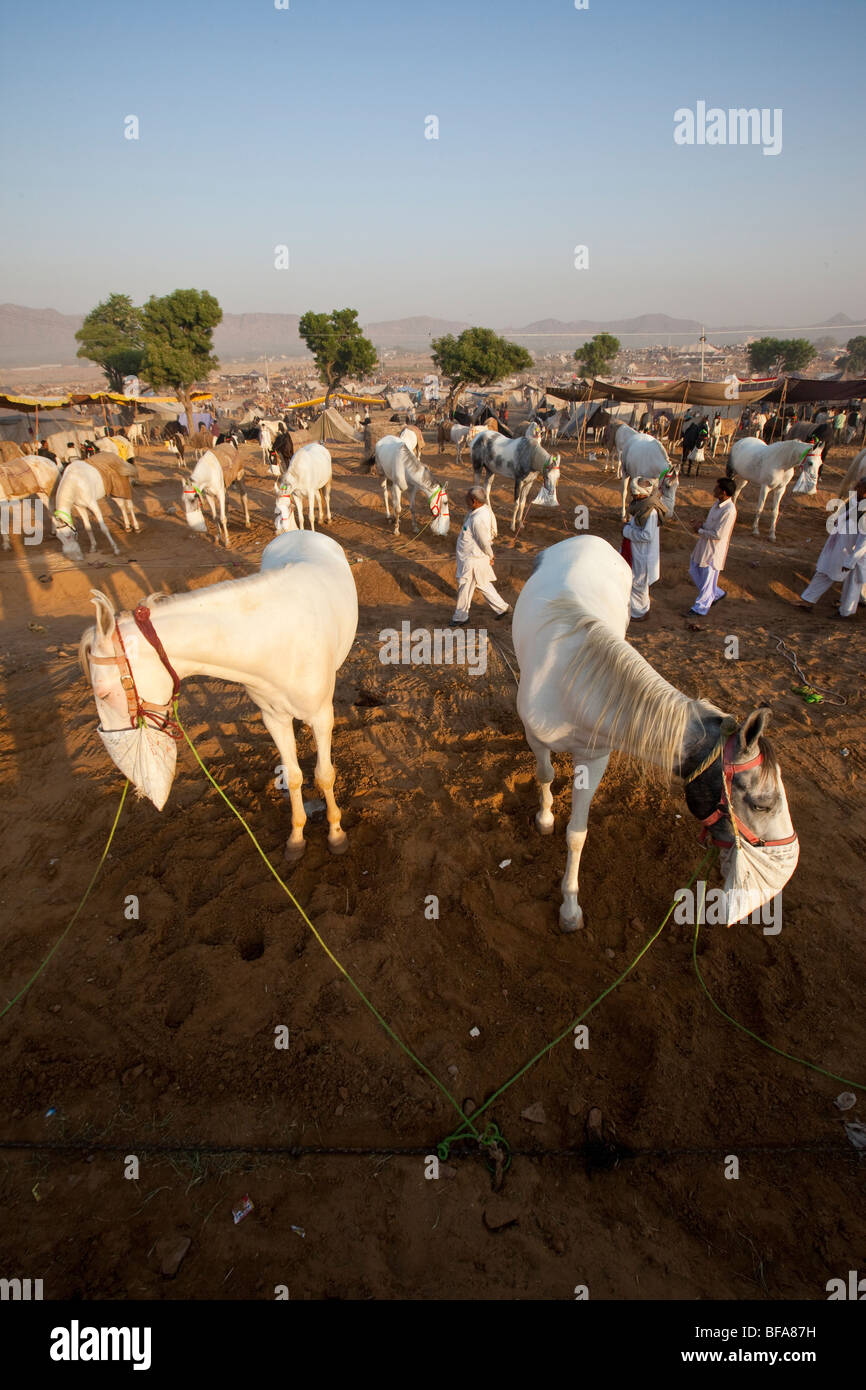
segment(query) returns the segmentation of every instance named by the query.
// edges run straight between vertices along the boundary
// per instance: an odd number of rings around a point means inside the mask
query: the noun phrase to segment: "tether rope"
[[[101,856],[87,887],[71,919],[48,954],[28,981],[0,1012],[0,1020],[26,994],[46,967],[78,918],[90,894],[109,851],[125,801],[129,786],[128,779],[124,784],[120,800],[110,832]]]

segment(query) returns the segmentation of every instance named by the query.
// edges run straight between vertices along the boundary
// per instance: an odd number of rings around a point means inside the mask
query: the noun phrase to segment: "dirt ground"
[[[425,1177],[425,1158],[458,1119],[445,1099],[393,1044],[322,951],[186,748],[165,811],[129,798],[107,861],[84,911],[30,992],[0,1021],[0,1276],[43,1278],[45,1298],[271,1299],[280,1285],[295,1299],[572,1299],[579,1285],[594,1299],[826,1299],[825,1282],[864,1265],[863,1168],[833,1100],[846,1086],[763,1050],[715,1013],[692,972],[690,927],[670,923],[637,969],[590,1015],[588,1050],[565,1040],[490,1109],[516,1155],[498,1193],[477,1151],[456,1152],[436,1180]],[[308,825],[306,856],[292,869],[282,859],[289,805],[275,786],[276,749],[243,691],[208,679],[185,684],[180,709],[197,747],[329,944],[387,1020],[458,1098],[478,1105],[574,1019],[633,959],[701,858],[683,796],[613,764],[593,804],[581,883],[587,930],[566,939],[556,924],[570,777],[556,782],[556,836],[536,835],[534,767],[517,715],[508,623],[493,625],[488,671],[380,664],[379,632],[393,626],[443,627],[454,608],[454,544],[469,468],[427,446],[433,473],[450,484],[452,535],[396,548],[376,480],[361,471],[359,447],[334,447],[333,534],[352,560],[360,601],[359,637],[337,680],[334,753],[349,853],[330,857],[321,819]],[[775,938],[750,925],[701,931],[700,966],[718,1003],[773,1045],[866,1084],[866,950],[863,943],[865,621],[834,622],[829,595],[812,615],[794,606],[824,539],[825,506],[852,451],[831,459],[818,497],[785,497],[775,546],[751,534],[754,488],[746,489],[726,574],[729,598],[691,631],[690,525],[707,511],[715,466],[680,486],[677,523],[665,525],[651,619],[629,637],[665,677],[739,715],[766,701],[802,853]],[[110,515],[123,554],[70,565],[54,540],[0,554],[3,643],[2,692],[3,856],[0,1000],[13,998],[59,938],[97,865],[123,784],[95,735],[96,709],[75,657],[95,586],[125,609],[155,590],[179,591],[254,572],[272,529],[272,484],[251,446],[253,529],[244,531],[233,503],[229,552],[190,532],[182,519],[175,459],[155,448],[141,454],[141,536],[126,536]],[[512,545],[505,483],[495,484],[500,590],[513,603],[539,549],[571,535],[575,503],[589,506],[590,530],[620,543],[613,474],[565,445],[559,511],[536,514]],[[787,640],[810,681],[844,695],[847,704],[804,704],[774,636]],[[614,1149],[586,1146],[586,1118],[598,1106]],[[311,739],[299,737],[307,796],[314,798]],[[248,1195],[254,1210],[236,1225],[231,1210]],[[739,637],[739,660],[725,659],[725,636]],[[429,894],[439,897],[439,920],[424,917]],[[289,1048],[274,1047],[277,1026],[289,1028]],[[724,1176],[729,1155],[739,1157],[739,1179]],[[139,920],[126,917],[129,894],[139,898]]]

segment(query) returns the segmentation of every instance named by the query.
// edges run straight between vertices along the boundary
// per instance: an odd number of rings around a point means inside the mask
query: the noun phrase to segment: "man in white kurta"
[[[840,616],[847,618],[854,617],[866,579],[866,533],[860,533],[860,525],[866,526],[866,506],[861,514],[861,506],[866,500],[866,478],[858,480],[856,492],[850,493],[848,501],[827,523],[833,529],[819,556],[814,576],[801,596],[802,603],[810,607],[821,597],[834,582],[843,582],[839,611]]]
[[[695,527],[698,537],[690,562],[690,576],[699,591],[691,612],[704,617],[714,603],[725,597],[725,592],[718,586],[718,576],[724,567],[730,540],[737,514],[733,499],[736,485],[732,479],[725,477],[718,480],[713,494],[716,499],[703,524]]]
[[[636,479],[632,486],[636,501],[630,506],[630,518],[623,528],[623,536],[629,540],[631,549],[632,585],[630,600],[630,618],[640,622],[650,614],[650,586],[658,581],[660,574],[659,528],[659,511],[661,504],[653,505],[652,499],[658,497],[652,480]],[[648,499],[649,504],[640,505],[641,499]]]
[[[493,564],[494,555],[492,545],[495,522],[483,488],[475,486],[465,495],[469,511],[459,533],[456,547],[458,594],[452,626],[468,623],[471,600],[477,588],[493,610],[496,618],[502,617],[511,610],[496,591]]]

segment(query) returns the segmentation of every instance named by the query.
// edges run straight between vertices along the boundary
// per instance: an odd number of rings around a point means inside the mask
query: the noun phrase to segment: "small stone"
[[[835,1105],[842,1111],[846,1111],[852,1108],[856,1103],[856,1096],[850,1092],[843,1092],[838,1095],[835,1100]]]
[[[448,1072],[452,1077],[456,1077],[459,1073],[459,1069],[456,1064],[452,1064],[447,1067]]]
[[[573,1096],[569,1101],[567,1106],[569,1115],[573,1117],[576,1117],[583,1113],[583,1106],[579,1098]]]
[[[614,951],[610,948],[606,948],[605,953],[606,957],[610,959],[614,959]]]
[[[451,1180],[456,1179],[458,1171],[457,1167],[453,1165],[440,1163],[439,1170],[439,1177]]]
[[[50,1006],[50,1012],[56,1014],[61,1011],[61,1006],[59,1003]]]
[[[167,1277],[174,1277],[190,1247],[192,1241],[188,1238],[175,1236],[163,1239],[156,1243],[155,1251],[160,1263],[162,1274]]]
[[[511,858],[499,862],[499,868],[504,869],[510,866],[512,862]]]
[[[344,1111],[344,1105],[340,1103],[335,1109],[334,1113],[335,1117],[339,1117],[343,1115]]]
[[[348,1089],[344,1087],[339,1087],[339,1094],[341,1098],[344,1102],[348,1101],[349,1097],[349,1093]]]
[[[467,1117],[472,1115],[478,1107],[472,1098],[466,1098],[463,1102],[462,1108],[464,1113]]]
[[[539,1102],[528,1107],[521,1112],[521,1117],[531,1123],[542,1124],[546,1124],[546,1116],[543,1105]]]
[[[479,1037],[480,1035],[480,1029],[476,1026],[471,1029],[469,1035],[474,1038]]]
[[[490,1202],[483,1210],[483,1222],[488,1231],[497,1233],[518,1224],[520,1211],[514,1203],[499,1200]]]

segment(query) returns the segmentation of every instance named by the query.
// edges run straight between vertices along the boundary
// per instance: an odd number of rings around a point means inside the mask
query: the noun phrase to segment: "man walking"
[[[832,531],[820,554],[814,576],[801,596],[801,606],[810,609],[834,582],[842,582],[841,599],[836,617],[854,618],[866,579],[866,533],[860,533],[861,507],[866,501],[866,478],[861,478],[848,500],[827,523]],[[862,524],[866,525],[866,516]]]
[[[469,511],[459,533],[456,550],[458,593],[455,612],[451,622],[452,626],[468,623],[470,604],[477,588],[493,610],[495,619],[502,619],[510,610],[510,606],[502,600],[495,588],[492,541],[494,521],[492,512],[487,502],[485,489],[476,485],[465,494]]]
[[[690,577],[700,592],[690,612],[704,617],[713,604],[726,596],[718,584],[718,577],[725,565],[728,548],[737,513],[733,500],[736,485],[733,479],[723,477],[718,479],[713,494],[716,500],[702,525],[694,525],[699,538],[690,558]]]
[[[631,565],[633,577],[630,599],[630,616],[632,621],[643,621],[650,616],[650,586],[660,578],[659,527],[667,514],[655,480],[638,478],[632,482],[633,499],[629,507],[629,520],[623,528],[624,544],[621,552]]]

